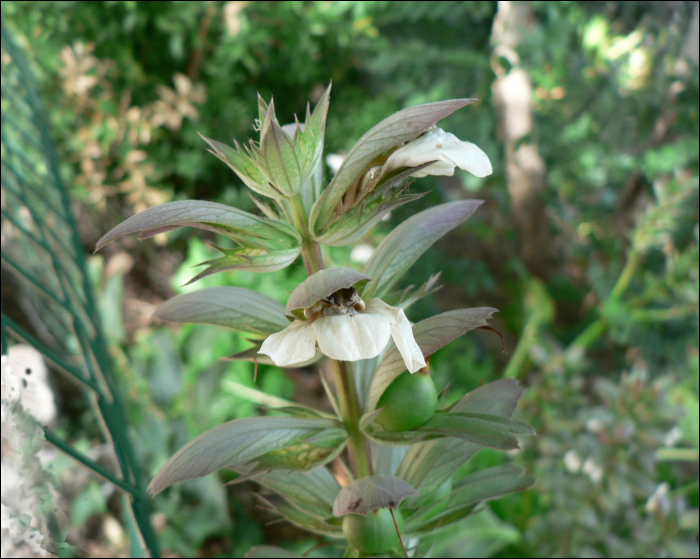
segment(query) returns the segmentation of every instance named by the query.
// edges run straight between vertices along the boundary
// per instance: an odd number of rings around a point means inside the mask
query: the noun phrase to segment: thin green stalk
[[[331,360],[341,409],[342,418],[349,436],[349,448],[353,472],[356,478],[370,475],[370,468],[366,448],[366,440],[359,428],[359,423],[362,413],[356,391],[345,362]]]
[[[607,300],[610,301],[619,300],[629,286],[630,283],[636,272],[640,262],[640,254],[634,247],[630,249],[627,261],[620,275]],[[606,318],[602,317],[591,324],[580,334],[571,343],[567,349],[567,353],[581,349],[585,350],[589,347],[606,332],[608,325]]]

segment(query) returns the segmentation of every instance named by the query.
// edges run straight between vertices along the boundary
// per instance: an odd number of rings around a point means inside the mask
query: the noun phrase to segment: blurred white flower
[[[593,483],[597,483],[601,481],[604,472],[601,466],[595,462],[595,461],[591,456],[584,461],[582,468],[582,472],[587,475]]]
[[[487,155],[478,147],[471,143],[462,141],[452,134],[445,132],[441,129],[435,128],[391,153],[381,171],[384,176],[393,170],[404,167],[415,167],[430,161],[437,161],[410,176],[423,177],[429,175],[440,175],[453,176],[455,167],[468,171],[478,177],[484,177],[492,174],[492,167]]]
[[[580,471],[582,464],[582,460],[574,450],[570,450],[565,453],[564,458],[564,463],[567,470],[571,473],[577,473]]]
[[[329,154],[326,158],[326,163],[329,167],[333,175],[337,174],[337,173],[345,159],[345,156],[341,154]]]
[[[657,486],[654,493],[650,496],[645,505],[645,511],[650,514],[659,513],[665,516],[670,511],[671,505],[668,495],[670,487],[666,481]]]
[[[319,317],[312,320],[297,320],[283,330],[268,337],[264,342],[259,352],[267,355],[279,366],[289,366],[310,360],[315,354],[316,342],[323,354],[340,361],[354,361],[375,357],[382,352],[392,337],[403,358],[408,370],[413,373],[426,365],[421,351],[413,336],[412,328],[402,309],[390,306],[379,299],[375,298],[367,301],[364,310],[358,310],[357,306],[326,306],[318,310]]]
[[[354,247],[351,253],[350,257],[352,261],[362,264],[366,263],[371,257],[374,251],[374,247],[366,243],[358,245]]]

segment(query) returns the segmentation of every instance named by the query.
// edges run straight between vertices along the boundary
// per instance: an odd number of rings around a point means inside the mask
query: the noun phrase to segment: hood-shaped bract
[[[300,284],[290,295],[286,309],[287,314],[293,314],[294,311],[312,306],[319,301],[342,289],[346,289],[355,286],[359,288],[372,279],[368,276],[355,270],[345,267],[338,267],[321,270],[310,276]]]
[[[268,355],[279,366],[290,366],[307,361],[315,355],[316,342],[323,354],[340,361],[355,361],[375,357],[381,353],[392,337],[408,370],[412,373],[425,366],[425,361],[419,347],[415,341],[410,323],[401,308],[392,307],[377,298],[367,301],[365,311],[355,311],[325,316],[312,321],[308,320],[297,320],[283,330],[268,337],[263,343],[259,352]]]

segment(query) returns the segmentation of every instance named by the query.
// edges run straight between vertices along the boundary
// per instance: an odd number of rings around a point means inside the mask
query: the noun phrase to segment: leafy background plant
[[[509,375],[529,385],[518,417],[536,427],[539,435],[507,458],[484,449],[457,476],[504,461],[522,466],[541,480],[533,490],[503,498],[435,543],[434,555],[697,556],[698,512],[698,80],[697,65],[683,56],[694,31],[697,46],[697,6],[693,3],[516,3],[529,27],[515,47],[519,59],[493,54],[495,3],[419,2],[150,3],[4,2],[3,13],[32,57],[60,149],[86,248],[125,217],[167,200],[199,198],[255,210],[239,180],[207,151],[197,133],[226,141],[251,137],[258,90],[265,99],[274,94],[279,121],[288,122],[333,79],[333,94],[326,132],[326,153],[340,153],[383,117],[406,106],[455,97],[480,97],[482,103],[445,121],[450,131],[483,147],[494,164],[494,176],[416,180],[412,191],[430,194],[392,213],[391,221],[361,242],[374,247],[391,226],[436,203],[477,196],[487,201],[468,223],[439,242],[403,280],[402,285],[424,283],[428,271],[442,270],[443,290],[415,304],[414,320],[461,306],[500,307],[496,326],[505,334],[507,356],[495,335],[485,332],[444,348],[431,359],[434,380],[453,400],[484,382]],[[218,274],[184,286],[196,274],[188,267],[215,256],[208,236],[177,232],[149,243],[126,239],[91,261],[108,332],[127,392],[132,433],[144,468],[152,475],[173,451],[202,431],[227,420],[257,414],[257,405],[241,396],[236,384],[253,387],[253,365],[217,360],[246,347],[239,334],[198,324],[172,328],[150,322],[152,310],[170,296],[206,286],[247,286],[283,302],[304,276],[293,268],[262,276],[244,272]],[[264,525],[270,519],[256,509],[249,486],[226,486],[210,477],[181,484],[155,500],[162,546],[183,555],[241,555],[257,543],[283,544],[298,553],[315,546],[316,540],[290,527]],[[499,119],[504,115],[492,90],[500,68],[510,71],[525,70],[532,84],[532,130],[513,147],[535,146],[542,162],[541,208],[530,215],[516,204]],[[120,546],[104,528],[113,512],[101,493],[87,488],[73,499],[71,531],[109,553]],[[261,364],[256,387],[268,394],[320,406],[324,394],[317,380],[302,370],[288,374]],[[70,389],[60,386],[65,404],[59,425],[65,434],[87,447],[99,436],[83,401],[72,402]],[[540,219],[547,231],[540,260],[527,253],[527,219]],[[329,253],[338,264],[361,259],[361,251],[339,246]]]

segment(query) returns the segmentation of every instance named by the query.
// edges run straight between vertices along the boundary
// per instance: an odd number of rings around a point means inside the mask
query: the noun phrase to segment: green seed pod
[[[412,430],[424,424],[434,413],[437,403],[437,392],[429,375],[418,372],[413,374],[406,371],[400,375],[392,382],[379,399],[377,408],[384,408],[375,421],[387,431],[395,432]]]
[[[382,508],[375,511],[369,512],[366,517],[358,514],[348,514],[343,517],[343,531],[350,545],[365,554],[374,555],[386,552],[398,545],[399,541],[389,508]],[[399,511],[395,509],[394,514],[400,530],[404,519]]]

